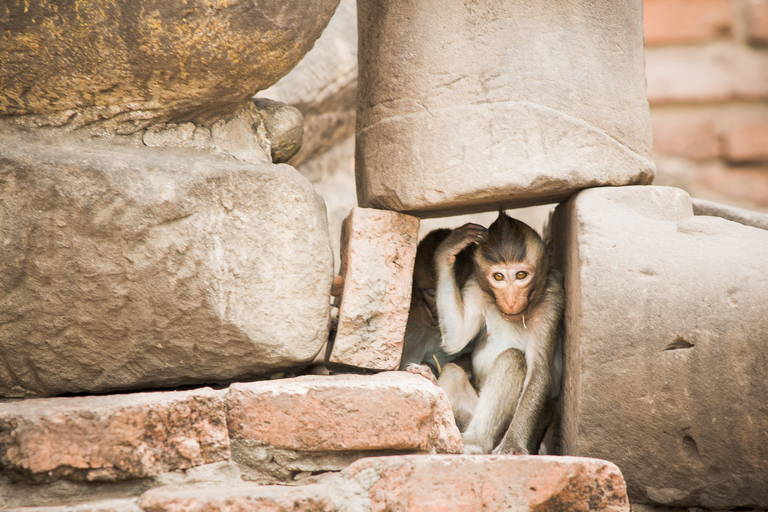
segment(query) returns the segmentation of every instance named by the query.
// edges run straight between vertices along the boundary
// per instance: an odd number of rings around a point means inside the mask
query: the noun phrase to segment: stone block
[[[699,160],[718,158],[721,152],[721,143],[718,130],[717,113],[709,109],[675,109],[659,107],[651,110],[651,116],[653,129],[654,151],[668,156],[677,156]]]
[[[555,263],[564,268],[567,299],[565,322],[562,438],[564,454],[608,459],[621,467],[632,502],[670,506],[699,506],[709,508],[768,507],[767,469],[768,447],[764,442],[768,421],[765,399],[768,394],[768,361],[765,347],[768,342],[768,279],[768,231],[709,216],[693,216],[690,197],[681,190],[662,187],[625,187],[586,190],[559,207],[554,218],[558,249]]]
[[[747,4],[747,20],[748,36],[751,41],[757,43],[768,43],[768,0],[748,0]]]
[[[251,165],[193,150],[121,147],[81,141],[24,141],[5,134],[0,152],[0,315],[0,396],[51,395],[67,392],[94,392],[228,381],[311,362],[328,338],[332,257],[324,205],[307,180],[287,165]]]
[[[112,500],[102,500],[93,502],[71,505],[31,507],[13,508],[3,508],[3,512],[145,512],[138,506],[138,500],[134,499],[116,499]]]
[[[759,100],[768,97],[768,52],[758,50],[734,43],[714,43],[709,45],[656,48],[646,48],[645,55],[648,100],[651,105],[670,103],[693,103],[720,102],[732,100]]]
[[[700,197],[705,197],[703,193],[713,191],[734,201],[745,202],[757,208],[768,208],[768,165],[748,165],[731,167],[719,162],[713,162],[700,167],[693,176],[693,188],[692,193]]]
[[[682,44],[709,41],[731,36],[734,14],[730,0],[644,0],[643,4],[645,43],[649,46],[669,44]]]
[[[342,229],[341,256],[341,272],[343,283],[337,332],[333,344],[329,344],[327,362],[375,370],[395,370],[399,366],[410,303],[413,268],[418,241],[419,219],[395,212],[355,207],[345,220]]]
[[[159,488],[148,491],[142,495],[140,503],[143,512],[235,512],[258,511],[281,512],[333,512],[337,510],[325,488],[319,485],[285,486],[267,486],[250,484],[223,486],[200,486],[181,488]]]
[[[4,473],[35,482],[61,479],[93,481],[113,481],[153,476],[164,472],[186,469],[204,464],[230,459],[230,446],[222,393],[206,388],[193,391],[143,393],[119,395],[34,399],[0,404],[0,467]]]
[[[471,3],[432,1],[383,3],[370,0],[358,2],[359,61],[356,168],[359,206],[396,210],[426,216],[468,213],[557,202],[585,187],[651,183],[655,171],[651,156],[651,132],[645,89],[641,0],[619,2],[581,0],[553,5],[487,0]]]
[[[217,116],[231,114],[256,92],[273,84],[299,62],[322,32],[338,4],[338,0],[325,0],[308,3],[298,0],[257,5],[240,1],[212,4],[203,0],[171,0],[149,4],[137,3],[131,0],[88,0],[62,4],[11,2],[0,14],[0,47],[12,50],[0,53],[0,115],[36,116],[40,124],[65,125],[70,129],[99,123],[123,133],[135,131],[149,124],[160,122],[203,122]]]
[[[343,472],[350,480],[359,482],[368,492],[371,511],[403,512],[416,510],[431,511],[474,512],[481,510],[506,510],[539,512],[564,510],[578,512],[596,511],[613,512],[629,512],[625,483],[618,468],[610,462],[570,457],[536,456],[460,456],[435,455],[431,456],[406,456],[362,459]]]
[[[745,162],[768,161],[768,110],[758,111],[758,115],[746,116],[734,119],[729,124],[727,133],[724,139],[724,155],[727,160],[734,162]]]
[[[292,379],[233,384],[228,395],[228,422],[233,444],[245,442],[304,452],[337,452],[387,450],[416,453],[460,453],[463,448],[459,432],[454,423],[450,405],[443,391],[422,377],[402,372],[386,372],[373,376],[358,375],[306,376]]]

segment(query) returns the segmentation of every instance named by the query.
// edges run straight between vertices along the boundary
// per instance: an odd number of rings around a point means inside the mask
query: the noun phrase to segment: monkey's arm
[[[558,273],[554,272],[550,275],[545,297],[533,313],[527,327],[532,333],[531,340],[526,349],[526,357],[527,373],[522,393],[510,425],[500,444],[493,452],[498,453],[535,454],[538,449],[539,422],[542,421],[543,412],[551,393],[553,363],[559,337],[562,315],[564,307],[564,294]]]
[[[435,255],[435,260],[437,271],[436,303],[442,340],[442,349],[449,354],[456,354],[472,341],[483,325],[483,307],[485,303],[475,277],[470,277],[462,289],[457,285],[455,267],[458,263],[465,264],[467,262],[458,262],[456,257],[462,250],[482,237],[486,229],[480,225],[468,223],[454,230],[438,248]]]

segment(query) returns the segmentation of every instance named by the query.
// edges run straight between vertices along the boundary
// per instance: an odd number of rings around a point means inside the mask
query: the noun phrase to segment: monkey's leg
[[[513,417],[517,403],[522,391],[526,373],[525,355],[522,351],[515,349],[509,349],[498,356],[491,371],[486,378],[480,391],[479,398],[474,416],[463,436],[465,453],[491,453],[497,441],[506,431]]]
[[[449,363],[444,366],[437,383],[440,387],[444,389],[450,401],[456,424],[460,431],[464,431],[472,419],[474,412],[478,402],[478,396],[465,371],[459,366],[453,363]]]

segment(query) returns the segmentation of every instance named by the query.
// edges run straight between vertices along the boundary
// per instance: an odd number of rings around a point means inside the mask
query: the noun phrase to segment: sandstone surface
[[[87,391],[92,392],[227,381],[263,373],[273,368],[304,365],[313,359],[328,338],[332,257],[324,204],[307,181],[288,165],[252,165],[198,151],[163,148],[130,148],[80,141],[70,144],[65,141],[26,142],[6,134],[0,153],[0,338],[0,396],[48,395]]]
[[[307,376],[290,379],[234,384],[229,388],[227,417],[233,445],[242,442],[304,452],[341,452],[383,450],[429,453],[460,453],[462,449],[461,437],[454,423],[450,405],[444,392],[424,378],[404,372],[385,372],[374,376],[360,375]]]
[[[333,343],[329,345],[328,362],[375,370],[395,370],[399,366],[411,295],[411,283],[419,230],[419,219],[414,217],[394,212],[355,207],[345,220],[342,229],[341,252],[341,273],[343,281],[337,331]]]
[[[32,124],[79,128],[96,124],[119,133],[131,133],[157,122],[203,122],[222,115],[231,114],[256,92],[273,84],[299,62],[320,35],[338,4],[338,0],[306,2],[294,0],[254,4],[243,0],[215,3],[198,0],[154,0],[148,2],[88,0],[68,3],[11,1],[0,13],[0,57],[0,114],[32,117]]]
[[[481,510],[508,510],[538,512],[560,511],[587,512],[597,511],[612,512],[629,512],[625,483],[618,468],[608,461],[568,457],[538,456],[457,456],[434,455],[430,456],[406,456],[362,459],[343,472],[351,481],[356,481],[368,491],[371,511],[403,512],[416,510],[433,511],[474,512]]]
[[[655,167],[651,159],[651,129],[645,89],[641,0],[622,2],[582,0],[554,5],[485,0],[470,4],[434,1],[385,3],[365,1],[358,2],[359,60],[356,169],[359,206],[396,210],[426,217],[558,202],[582,188],[606,185],[648,184],[652,181]]]
[[[555,221],[559,262],[564,266],[567,295],[562,430],[564,454],[610,459],[622,469],[632,501],[668,506],[698,506],[707,508],[768,507],[765,433],[768,429],[768,360],[765,348],[768,341],[768,279],[768,231],[710,216],[694,216],[689,196],[681,190],[662,187],[625,187],[585,190],[557,209]]]
[[[204,388],[195,391],[143,393],[121,395],[35,399],[0,404],[0,468],[5,472],[33,482],[61,479],[95,481],[113,481],[152,476],[168,471],[185,469],[231,458],[223,393]]]

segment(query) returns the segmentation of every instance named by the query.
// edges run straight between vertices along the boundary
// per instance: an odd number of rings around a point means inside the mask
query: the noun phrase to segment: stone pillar
[[[554,219],[558,263],[564,268],[567,299],[565,322],[562,437],[564,454],[604,458],[617,464],[625,476],[631,501],[665,506],[716,509],[768,507],[768,446],[765,441],[768,424],[768,351],[768,231],[711,216],[694,215],[688,195],[679,189],[660,187],[623,187],[586,190],[559,207]]]
[[[425,217],[557,202],[583,188],[606,185],[650,184],[655,168],[650,158],[651,132],[645,89],[641,1],[573,0],[566,2],[536,2],[528,0],[482,0],[470,2],[358,0],[359,65],[356,166],[359,206],[406,211]]]

